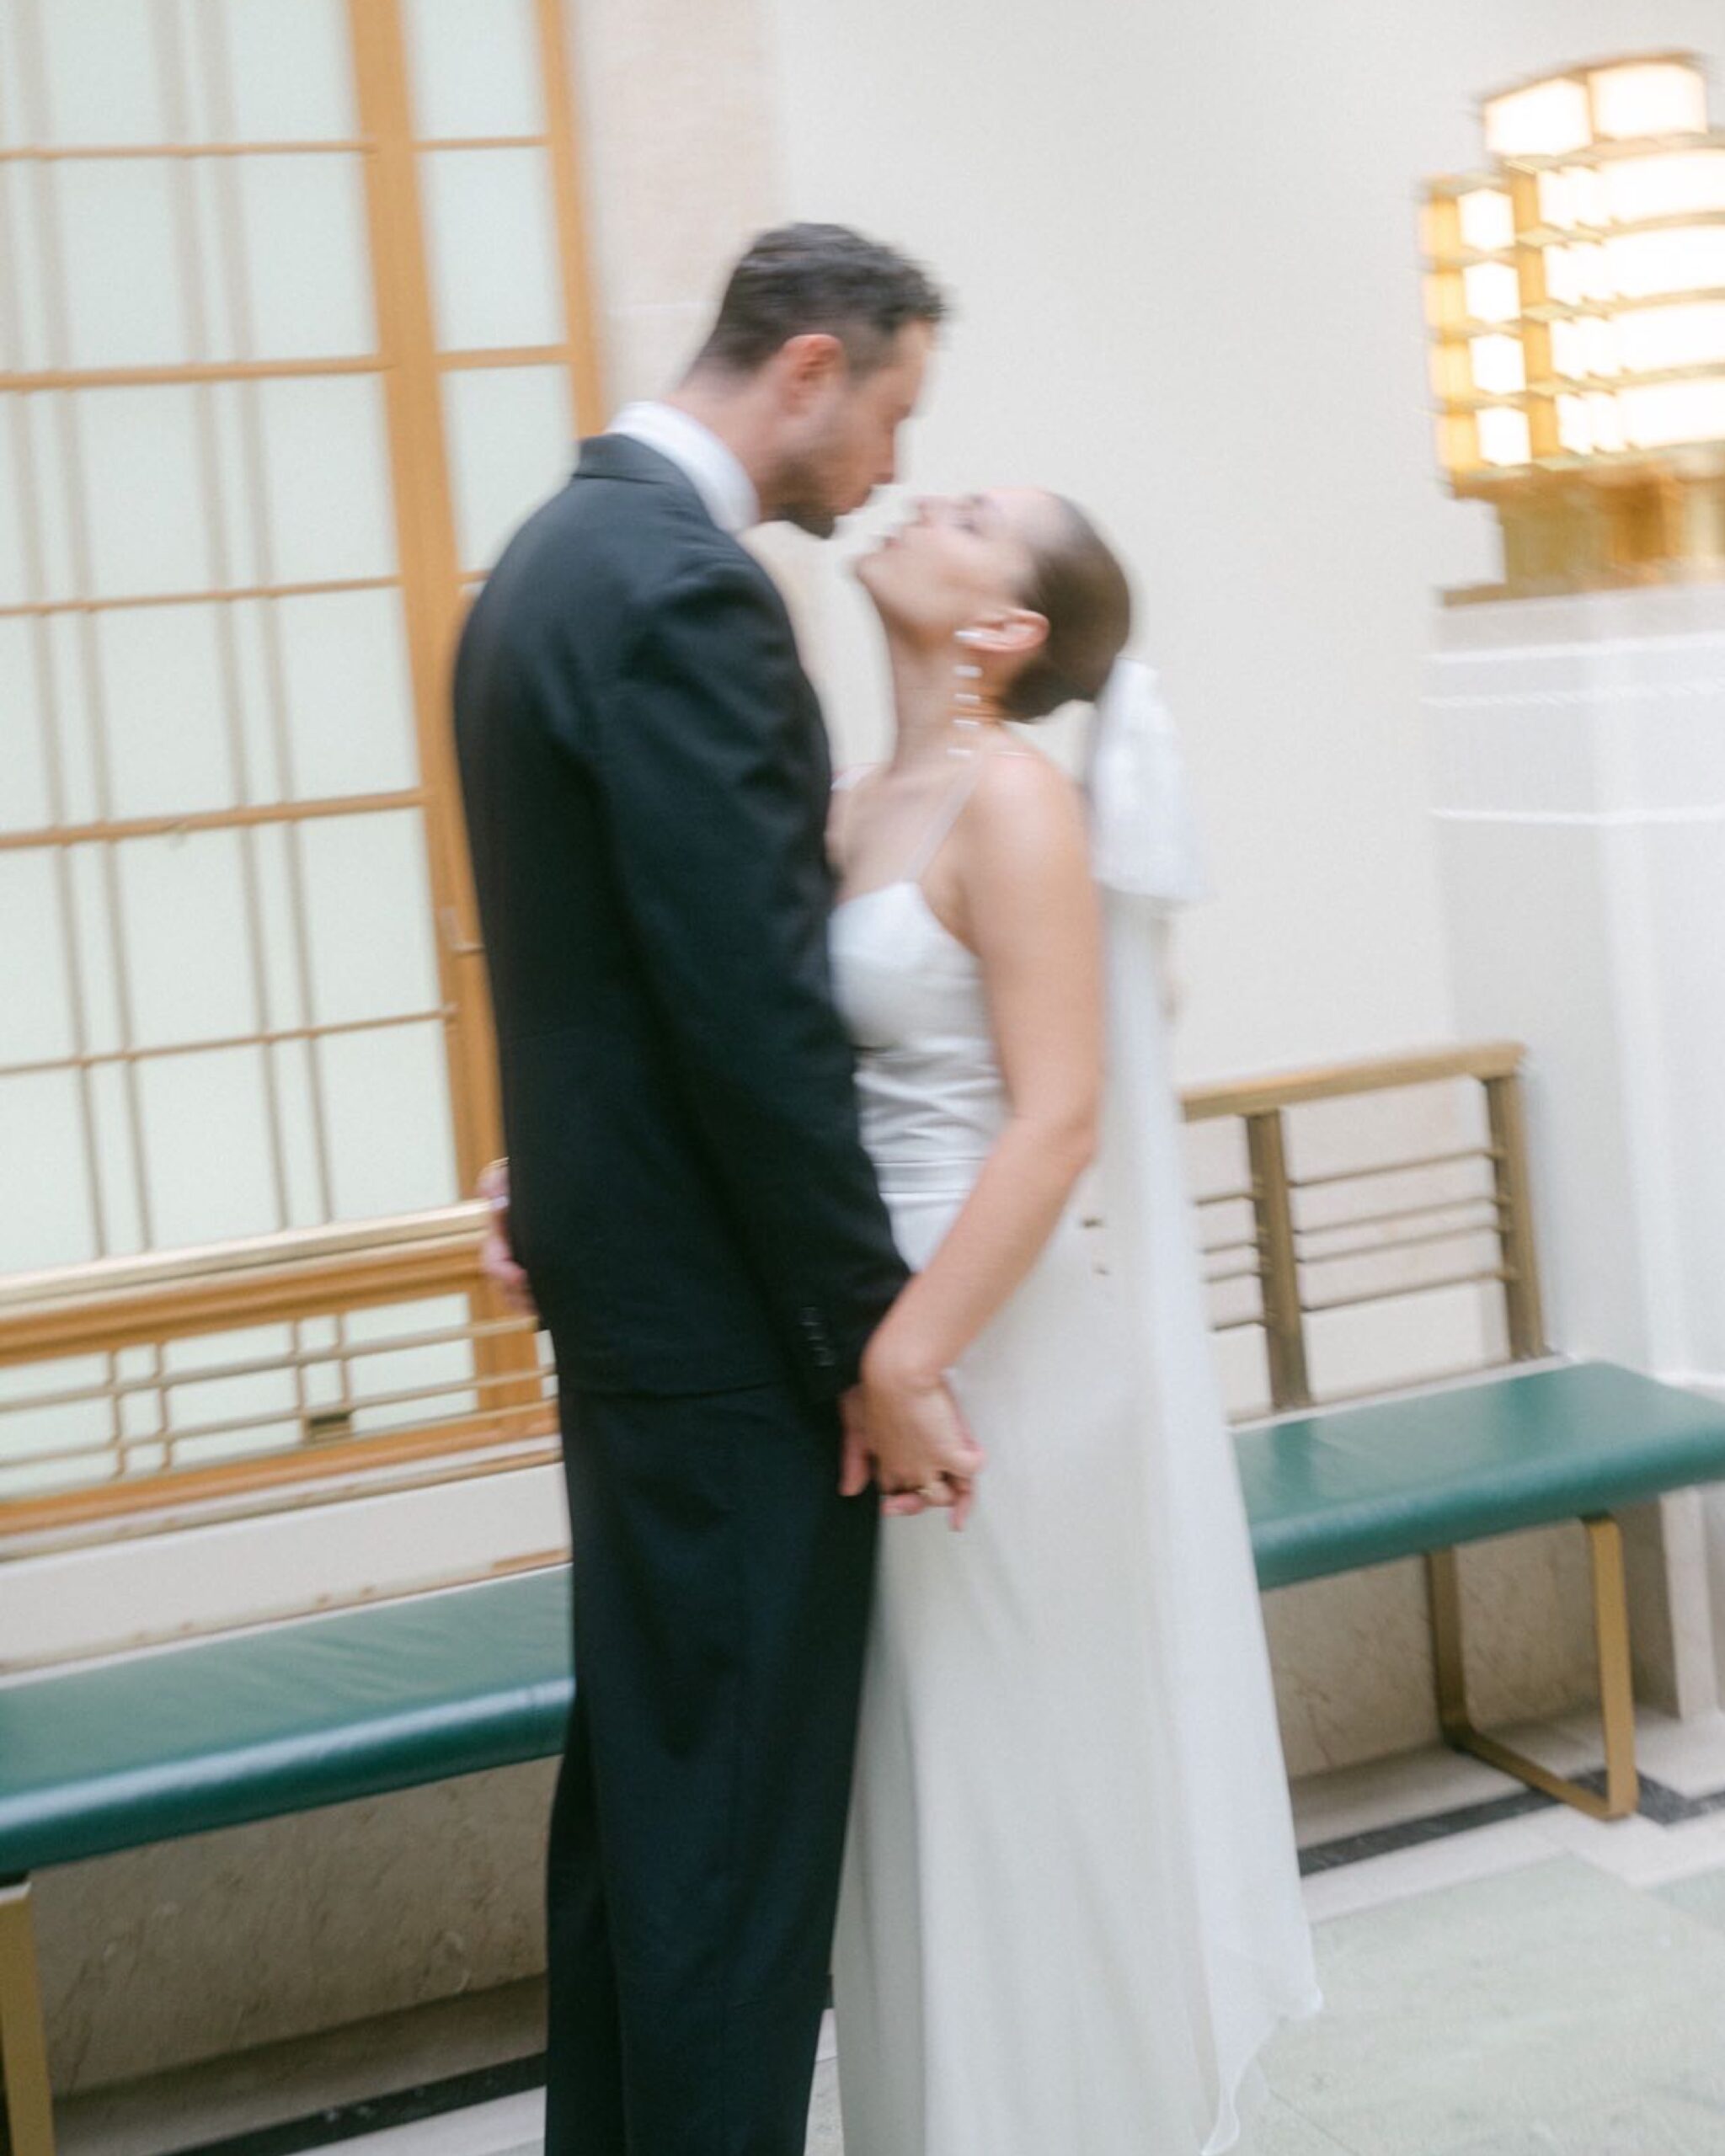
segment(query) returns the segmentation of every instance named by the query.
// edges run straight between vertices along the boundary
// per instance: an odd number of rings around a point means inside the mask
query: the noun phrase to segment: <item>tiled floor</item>
[[[1342,1773],[1300,1788],[1296,1802],[1300,1840],[1316,1869],[1306,1881],[1327,2003],[1323,2017],[1279,2037],[1264,2061],[1270,2092],[1238,2156],[1725,2156],[1725,1726],[1724,1716],[1680,1726],[1649,1716],[1641,1728],[1641,1758],[1659,1814],[1605,1827],[1562,1808],[1519,1809],[1517,1785],[1477,1764],[1439,1753]],[[543,2098],[531,2090],[344,2142],[352,2156],[537,2156]],[[830,2025],[810,2121],[809,2156],[842,2156]],[[1566,1771],[1598,1759],[1598,1736],[1580,1721],[1527,1735],[1529,1748]],[[90,2135],[68,2106],[64,2156],[146,2156],[128,2134]],[[186,2147],[216,2135],[184,2131],[153,2148]],[[1457,1822],[1483,1806],[1487,1822],[1452,1831]]]

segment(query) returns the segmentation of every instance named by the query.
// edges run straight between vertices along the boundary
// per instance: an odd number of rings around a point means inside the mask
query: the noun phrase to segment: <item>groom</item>
[[[458,657],[454,704],[463,788],[497,1022],[511,1182],[510,1237],[556,1349],[572,1535],[578,1691],[551,1824],[547,2156],[800,2156],[836,1895],[873,1561],[876,1502],[839,1493],[841,1424],[873,1454],[880,1487],[952,1496],[978,1460],[946,1394],[859,1381],[865,1345],[905,1278],[857,1129],[850,1050],[830,998],[825,939],[832,892],[823,845],[830,772],[820,711],[777,590],[735,535],[763,518],[825,535],[894,474],[895,434],[916,403],[943,299],[916,265],[845,229],[805,225],[766,234],[735,268],[708,341],[672,399],[632,408],[583,451],[573,481],[516,534],[474,606]]]

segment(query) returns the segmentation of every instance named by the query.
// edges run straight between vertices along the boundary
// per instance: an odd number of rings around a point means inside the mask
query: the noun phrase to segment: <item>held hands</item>
[[[864,1357],[861,1383],[843,1398],[844,1442],[841,1489],[846,1496],[859,1495],[873,1478],[883,1492],[883,1510],[890,1516],[911,1516],[934,1508],[950,1509],[953,1529],[963,1529],[973,1504],[975,1479],[986,1462],[944,1380],[898,1364],[879,1335]]]

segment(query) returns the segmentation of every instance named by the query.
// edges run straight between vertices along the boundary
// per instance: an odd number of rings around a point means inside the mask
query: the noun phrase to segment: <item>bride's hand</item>
[[[526,1316],[537,1316],[526,1273],[515,1259],[509,1235],[509,1176],[506,1159],[489,1163],[478,1177],[478,1193],[489,1208],[489,1219],[480,1254],[481,1269],[509,1306]]]
[[[962,1528],[972,1508],[975,1480],[986,1462],[945,1380],[898,1363],[879,1335],[863,1358],[858,1408],[887,1514],[904,1517],[931,1508],[950,1508],[954,1528]]]

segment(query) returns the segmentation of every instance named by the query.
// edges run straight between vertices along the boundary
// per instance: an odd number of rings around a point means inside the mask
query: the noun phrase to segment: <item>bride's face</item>
[[[890,632],[916,643],[938,645],[950,641],[960,630],[991,626],[1022,610],[1034,574],[1034,543],[1056,517],[1053,498],[1033,489],[1001,489],[969,496],[925,499],[907,522],[858,563],[857,574]]]

